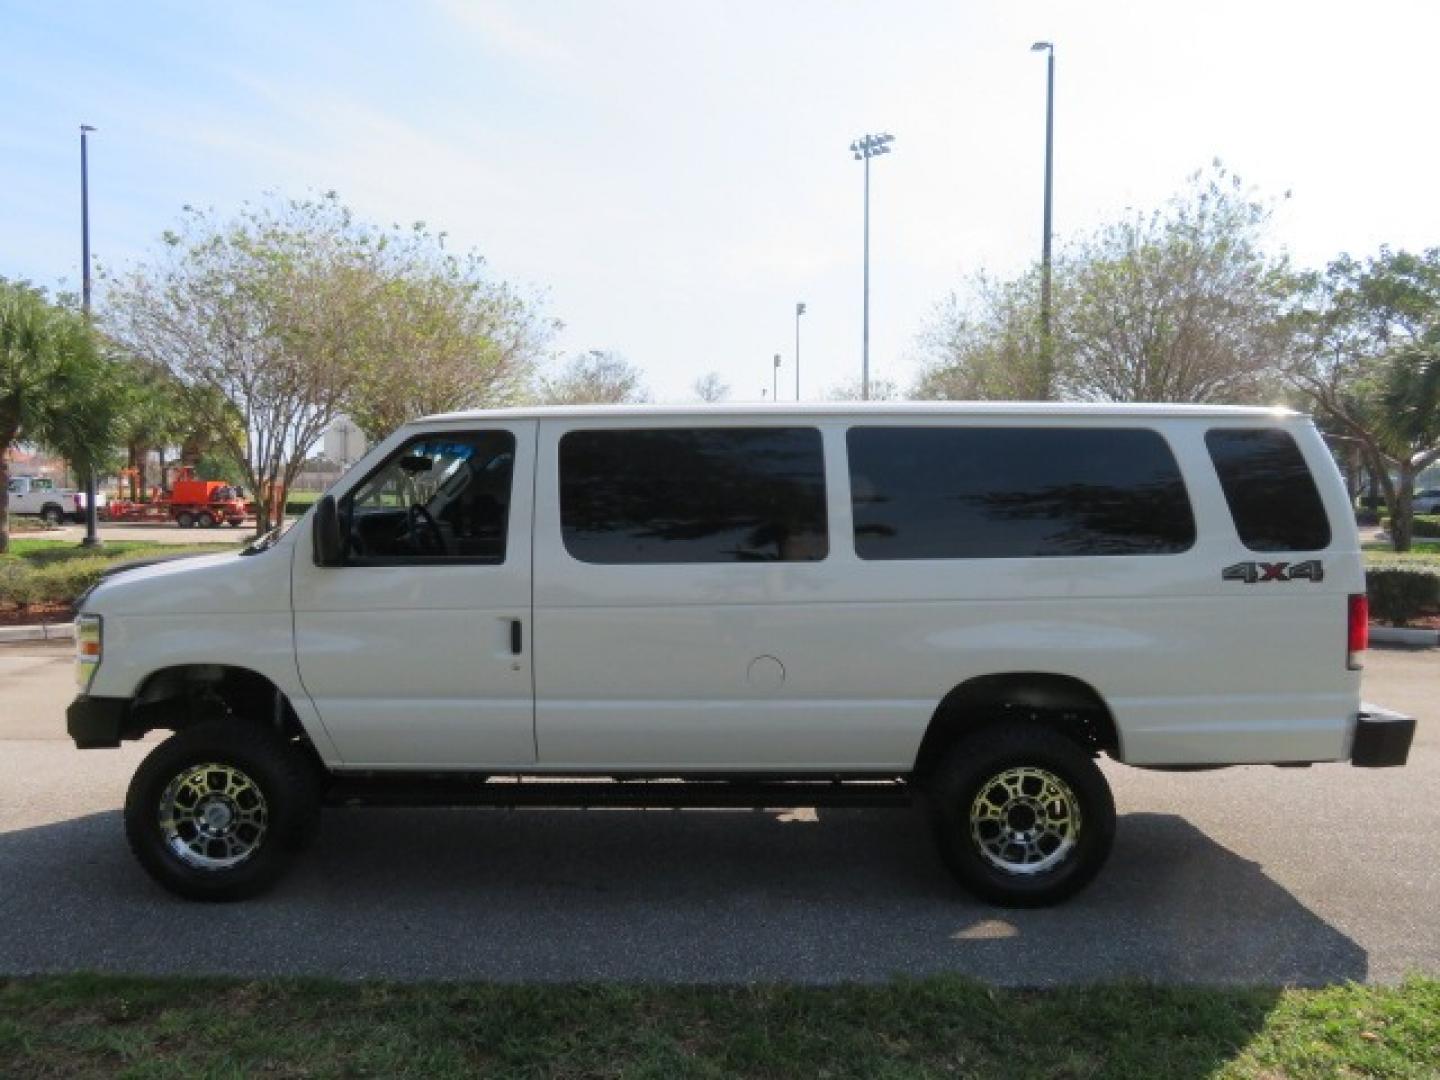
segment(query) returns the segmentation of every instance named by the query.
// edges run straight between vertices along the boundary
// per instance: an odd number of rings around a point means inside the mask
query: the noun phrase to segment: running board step
[[[904,807],[912,802],[912,791],[904,781],[694,781],[656,780],[574,781],[440,777],[341,776],[333,779],[325,792],[325,804],[333,806],[446,807],[489,806],[501,807],[756,808],[826,807]]]

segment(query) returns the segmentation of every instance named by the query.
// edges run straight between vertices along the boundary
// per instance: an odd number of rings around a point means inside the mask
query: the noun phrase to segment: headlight
[[[76,665],[76,681],[80,693],[87,693],[101,660],[103,648],[102,619],[99,614],[81,614],[75,619]]]

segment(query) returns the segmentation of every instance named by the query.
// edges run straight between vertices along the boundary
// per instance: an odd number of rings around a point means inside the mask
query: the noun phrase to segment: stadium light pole
[[[1038,41],[1032,45],[1031,52],[1043,52],[1047,54],[1047,82],[1046,115],[1044,199],[1041,276],[1041,337],[1042,369],[1047,397],[1050,396],[1053,373],[1053,343],[1051,326],[1052,308],[1052,219],[1055,50],[1052,42]]]
[[[869,367],[870,255],[870,159],[890,153],[894,137],[888,133],[876,135],[867,134],[852,142],[849,148],[855,160],[864,161],[864,263],[861,400],[869,400]]]
[[[806,304],[798,301],[795,306],[795,399],[798,403],[801,398],[800,373],[800,319],[806,312]]]
[[[82,308],[87,324],[91,314],[91,268],[88,199],[88,134],[96,130],[93,126],[81,123],[80,127],[81,153],[82,269]],[[86,504],[85,513],[86,533],[81,546],[93,548],[103,546],[98,534],[97,511],[97,489],[93,461],[87,464],[84,481]]]

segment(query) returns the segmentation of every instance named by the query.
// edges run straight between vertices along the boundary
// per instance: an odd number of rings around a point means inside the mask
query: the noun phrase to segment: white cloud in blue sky
[[[1277,217],[1276,238],[1302,263],[1320,263],[1339,251],[1440,244],[1431,49],[1440,36],[1440,6],[1428,2],[1159,4],[1151,2],[902,3],[796,2],[563,2],[50,4],[3,2],[6,61],[0,69],[0,274],[52,284],[79,280],[77,124],[92,122],[92,209],[97,257],[114,265],[140,257],[187,202],[226,208],[264,192],[338,191],[363,215],[386,222],[424,220],[486,255],[497,274],[546,290],[548,310],[566,322],[565,349],[614,348],[643,366],[659,398],[682,398],[697,375],[718,369],[742,397],[758,397],[775,351],[785,356],[781,385],[792,386],[793,302],[803,299],[806,396],[859,374],[861,172],[844,147],[863,131],[893,131],[896,153],[875,164],[872,358],[877,374],[906,380],[913,370],[914,337],[932,304],[976,268],[1013,272],[1039,253],[1044,59],[1027,51],[1036,38],[1054,39],[1058,51],[1056,228],[1062,238],[1130,205],[1155,205],[1216,155],[1268,193],[1294,192]]]

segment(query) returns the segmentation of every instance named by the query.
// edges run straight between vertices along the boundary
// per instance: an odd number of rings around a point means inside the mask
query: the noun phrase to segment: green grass
[[[0,981],[0,1074],[31,1077],[345,1076],[652,1077],[848,1077],[1199,1078],[1435,1077],[1440,1069],[1440,980],[1413,978],[1400,987],[1340,986],[1315,990],[1161,988],[1129,985],[1038,991],[996,990],[950,976],[872,986],[641,987],[348,984],[321,981],[117,978],[81,975]]]
[[[320,498],[322,492],[314,491],[298,491],[288,493],[286,497],[286,516],[299,516],[308,510],[310,506]]]
[[[73,541],[46,539],[11,538],[9,553],[0,556],[0,606],[22,606],[38,603],[66,603],[90,587],[107,568],[140,558],[218,553],[237,550],[233,544],[165,544],[141,541],[108,541],[99,551],[82,547]]]
[[[1362,543],[1363,556],[1367,566],[1384,565],[1416,565],[1440,567],[1440,542],[1415,541],[1409,552],[1395,552],[1387,542],[1377,542]]]

